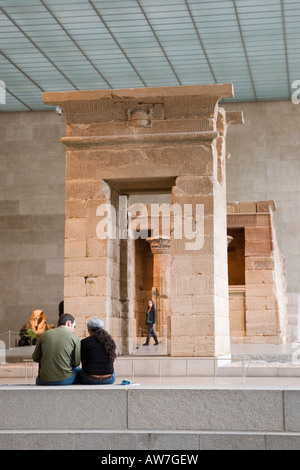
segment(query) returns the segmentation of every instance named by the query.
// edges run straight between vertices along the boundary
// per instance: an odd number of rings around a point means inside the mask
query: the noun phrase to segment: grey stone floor
[[[300,387],[300,377],[248,377],[244,378],[240,377],[191,377],[187,378],[179,377],[164,377],[160,378],[156,377],[136,377],[130,378],[131,384],[129,387],[148,385],[179,385],[183,386],[202,385],[206,385],[245,386],[245,387],[252,386],[272,386],[276,387],[287,386],[291,386]],[[15,386],[20,385],[35,385],[35,378],[29,377],[28,378],[22,377],[18,378],[14,377],[10,378],[1,377],[0,380],[0,386],[13,385]],[[122,380],[128,377],[118,377],[114,385],[116,386],[121,384]]]
[[[272,355],[283,356],[293,354],[298,348],[300,351],[300,343],[294,342],[293,343],[277,344],[231,344],[231,356],[245,356]],[[141,345],[136,348],[133,355],[142,356],[160,356],[167,355],[167,346],[164,344],[160,344],[155,347],[151,339],[151,343],[147,346],[143,346]],[[28,346],[27,347],[17,348],[12,348],[7,351],[7,356],[12,359],[19,357],[31,357],[34,347]]]
[[[287,386],[289,385],[300,386],[300,357],[298,365],[292,364],[299,371],[288,376],[281,376],[275,372],[273,377],[270,369],[276,365],[282,368],[291,364],[292,357],[299,349],[299,357],[300,355],[300,343],[287,343],[285,344],[254,344],[245,345],[235,344],[231,345],[231,350],[232,364],[241,358],[253,364],[263,364],[266,368],[266,372],[265,376],[244,376],[237,377],[233,376],[201,377],[157,377],[153,376],[149,377],[141,376],[121,376],[117,378],[116,384],[120,384],[124,378],[128,378],[134,383],[148,385],[146,384],[171,385],[177,384],[184,385],[204,384],[213,385],[262,385]],[[2,364],[0,367],[0,385],[34,384],[36,374],[32,375],[32,366],[28,365],[27,378],[25,375],[25,367],[24,358],[31,358],[34,347],[25,347],[23,348],[14,348],[8,351],[9,356],[8,361],[13,360],[8,364]],[[130,360],[135,358],[141,360],[145,357],[145,360],[153,358],[158,360],[166,358],[166,346],[161,343],[158,347],[151,344],[148,346],[140,346],[136,351],[135,355],[127,357]],[[5,374],[5,368],[21,368],[20,376],[11,374]],[[125,360],[127,358],[121,355],[120,360]]]

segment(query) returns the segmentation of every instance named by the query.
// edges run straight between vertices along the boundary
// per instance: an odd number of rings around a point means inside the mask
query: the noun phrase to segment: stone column
[[[155,304],[157,312],[157,321],[156,328],[158,335],[166,340],[167,336],[167,332],[168,318],[171,314],[170,297],[170,284],[171,276],[170,267],[171,263],[170,246],[170,238],[157,237],[150,237],[146,240],[149,242],[153,256],[153,300]]]
[[[90,318],[95,317],[103,319],[107,328],[111,328],[113,308],[116,312],[116,306],[113,299],[119,297],[118,271],[114,264],[114,258],[116,257],[117,241],[112,239],[100,239],[97,235],[97,225],[99,221],[96,210],[105,204],[114,204],[115,196],[105,181],[97,181],[92,179],[92,171],[89,175],[85,172],[85,178],[89,177],[90,179],[77,179],[78,169],[72,158],[72,154],[67,151],[66,209],[65,232],[64,302],[65,300],[64,311],[72,314],[76,317],[77,327],[76,333],[81,337],[87,335],[86,324]]]
[[[243,118],[240,112],[232,113],[228,117],[223,109],[219,108],[215,115],[215,125],[219,132],[216,139],[207,140],[206,144],[198,147],[198,154],[201,161],[201,171],[196,175],[186,175],[177,177],[175,185],[172,191],[172,204],[182,207],[182,218],[186,220],[185,206],[193,206],[191,218],[195,228],[197,213],[196,209],[198,205],[203,224],[200,228],[199,243],[189,243],[188,239],[175,240],[173,230],[171,242],[172,265],[171,274],[171,306],[172,310],[170,340],[171,355],[180,356],[222,356],[230,353],[229,311],[228,300],[227,238],[226,215],[226,192],[225,161],[227,156],[225,140],[229,123],[242,124]]]

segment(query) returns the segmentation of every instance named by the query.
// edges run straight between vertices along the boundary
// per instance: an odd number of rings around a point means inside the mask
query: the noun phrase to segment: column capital
[[[170,238],[164,237],[148,237],[146,240],[150,245],[152,253],[155,254],[168,254],[170,251]]]

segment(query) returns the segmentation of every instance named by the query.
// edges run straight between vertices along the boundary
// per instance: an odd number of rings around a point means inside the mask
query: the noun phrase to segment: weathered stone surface
[[[274,201],[259,201],[257,202],[234,203],[228,205],[228,227],[243,227],[244,231],[245,290],[245,303],[242,309],[237,309],[234,302],[230,301],[232,333],[233,341],[252,342],[254,343],[268,341],[267,337],[271,338],[278,337],[277,342],[285,342],[287,332],[287,323],[285,266],[277,244],[275,228],[273,220],[273,212],[276,208]],[[249,216],[244,216],[245,212],[249,212]]]
[[[261,434],[247,434],[243,433],[239,434],[231,432],[233,433],[219,434],[212,433],[206,434],[200,434],[200,450],[265,450],[265,435]]]
[[[83,277],[66,277],[64,285],[64,296],[67,297],[82,297],[86,295],[86,285],[85,278]]]
[[[101,257],[99,258],[70,258],[65,260],[65,276],[86,277],[100,276],[104,276],[109,275],[107,268],[107,261],[105,257]]]
[[[185,335],[195,336],[196,331],[198,336],[214,335],[214,315],[210,314],[212,315],[182,316],[184,315],[172,317],[171,330],[172,336],[181,336],[183,331]]]
[[[240,202],[239,205],[239,212],[242,213],[256,213],[256,203],[254,202]]]
[[[85,297],[81,287],[74,299],[68,296],[68,305],[80,316],[85,317],[97,311],[98,299],[106,300],[98,307],[108,326],[116,331],[134,324],[137,317],[139,324],[146,296],[156,295],[159,334],[163,336],[173,309],[176,318],[171,329],[170,354],[187,356],[191,344],[193,355],[215,355],[216,351],[229,352],[229,337],[226,345],[224,337],[229,332],[228,298],[226,260],[226,203],[225,184],[226,132],[230,122],[242,122],[240,114],[227,119],[225,110],[217,105],[220,98],[232,95],[232,85],[215,85],[152,88],[129,90],[101,90],[43,94],[44,103],[54,103],[62,108],[67,121],[67,136],[61,139],[67,148],[66,171],[66,222],[65,227],[66,247],[65,274],[67,284],[66,291],[70,295],[79,279],[84,279],[86,286]],[[157,233],[158,229],[145,237],[151,245],[152,263],[139,262],[145,255],[126,240],[114,232],[114,240],[99,239],[98,229],[104,221],[100,217],[99,206],[106,203],[113,204],[112,219],[118,229],[122,221],[121,195],[154,190],[159,194],[168,191],[172,198],[172,203],[182,209],[180,222],[184,228],[183,238],[178,239],[174,217],[168,235]],[[125,351],[133,334],[125,329],[122,335]],[[149,220],[146,216],[143,225],[139,222],[139,230],[150,231]],[[182,299],[188,295],[189,301],[184,309]],[[184,209],[192,206],[192,212],[187,215]],[[209,325],[202,321],[212,315]],[[181,347],[177,341],[177,329],[180,334]],[[152,270],[151,276],[144,273],[147,269]],[[191,336],[190,345],[184,340]],[[172,330],[176,341],[172,344]],[[214,334],[213,324],[218,332]]]
[[[255,226],[257,227],[245,227],[245,236],[249,242],[252,241],[263,241],[270,240],[271,235],[270,231],[270,227],[261,227]]]
[[[86,255],[86,239],[84,238],[71,238],[65,240],[65,258],[84,258]]]
[[[147,423],[146,416],[149,408],[141,405],[147,403],[153,412],[151,425],[153,429],[161,430],[174,429],[181,430],[185,429],[194,430],[214,430],[263,431],[267,430],[278,431],[283,431],[283,419],[282,396],[281,391],[261,390],[244,390],[240,389],[230,390],[194,390],[174,389],[170,388],[160,395],[161,399],[157,400],[157,390],[129,390],[128,399],[128,406],[132,412],[129,416],[129,429],[147,429]]]
[[[284,404],[285,422],[286,430],[293,432],[298,432],[300,428],[299,413],[299,387],[290,387],[284,391]]]
[[[65,192],[65,150],[60,140],[65,130],[65,120],[59,118],[52,111],[38,112],[2,112],[0,120],[0,180],[1,184],[0,207],[1,226],[0,233],[1,255],[1,287],[0,332],[19,331],[22,325],[28,322],[31,312],[42,305],[50,323],[56,323],[58,312],[58,299],[63,299],[63,265]],[[43,280],[43,287],[37,288],[35,280],[37,276]],[[48,292],[44,286],[49,285]],[[25,288],[25,276],[27,280]],[[27,281],[31,277],[31,282]]]
[[[66,219],[70,219],[74,217],[78,218],[82,218],[86,216],[86,202],[85,200],[77,199],[79,200],[74,199],[76,200],[67,200],[65,205],[66,211],[65,210]]]
[[[164,105],[164,112],[162,115],[162,107],[159,105],[160,113],[155,117],[160,119],[164,116],[165,119],[177,117],[184,118],[195,117],[195,115],[211,116],[215,110],[214,108],[218,100],[222,97],[233,95],[233,89],[231,84],[217,85],[208,85],[177,87],[146,88],[121,90],[100,90],[72,92],[43,93],[43,100],[45,104],[57,105],[61,107],[66,115],[68,124],[77,123],[82,123],[87,124],[101,122],[109,122],[115,120],[128,121],[128,107],[130,110],[130,115],[133,111],[147,107],[152,109],[153,104],[156,111],[158,103]]]
[[[136,450],[176,450],[180,449],[185,450],[198,450],[199,446],[199,438],[197,434],[190,434],[178,433],[174,434],[168,433],[140,433],[136,435]]]
[[[0,412],[2,418],[0,424],[0,450],[47,449],[62,449],[77,450],[90,449],[133,450],[137,449],[150,450],[183,450],[270,449],[296,449],[299,444],[299,387],[283,386],[242,386],[236,387],[220,386],[176,386],[142,385],[134,387],[119,387],[115,385],[103,387],[74,386],[66,387],[38,387],[29,385],[17,387],[1,387]],[[195,364],[207,362],[199,359],[190,359]],[[45,414],[45,400],[51,412]],[[35,413],[35,420],[30,419]],[[87,413],[82,413],[83,407]],[[98,412],[94,412],[96,405]]]
[[[15,389],[13,395],[9,389],[1,390],[1,429],[11,430],[24,429],[24,422],[26,422],[26,429],[29,430],[41,429],[46,430],[67,430],[74,429],[78,430],[89,429],[126,429],[127,425],[126,421],[127,413],[126,393],[122,390],[114,390],[113,396],[110,390],[101,389],[101,393],[96,389],[86,389],[82,395],[75,385],[72,389],[68,388],[67,393],[65,388],[55,387],[43,387],[42,391],[39,387],[32,387],[26,390],[22,386],[19,390]],[[90,413],[88,421],[82,420],[82,409],[86,409],[87,404],[92,404],[97,407],[98,413]],[[22,416],[24,421],[18,424],[17,416]],[[45,413],[45,401],[47,404],[47,409],[52,411]],[[43,401],[40,400],[41,394],[43,395]],[[32,419],[32,415],[35,415],[35,420]],[[10,413],[13,408],[14,413]]]

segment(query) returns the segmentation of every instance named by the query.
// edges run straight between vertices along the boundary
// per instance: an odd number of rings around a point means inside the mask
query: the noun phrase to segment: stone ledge
[[[300,387],[246,386],[171,385],[167,386],[154,385],[118,386],[78,386],[63,387],[7,386],[0,389],[0,449],[42,449],[155,450],[172,449],[176,450],[243,449],[263,450],[280,449],[300,449]]]
[[[218,433],[212,432],[183,432],[169,432],[153,431],[149,432],[129,431],[122,432],[118,431],[83,431],[70,430],[65,432],[59,431],[0,431],[0,450],[45,450],[151,450],[237,450],[300,450],[300,433],[238,433],[222,432]]]
[[[66,431],[70,429],[83,430],[100,430],[129,431],[137,430],[148,432],[155,430],[172,432],[176,431],[189,432],[211,431],[242,432],[300,432],[300,387],[252,386],[165,385],[109,386],[78,386],[63,387],[9,386],[0,388],[0,430]]]

